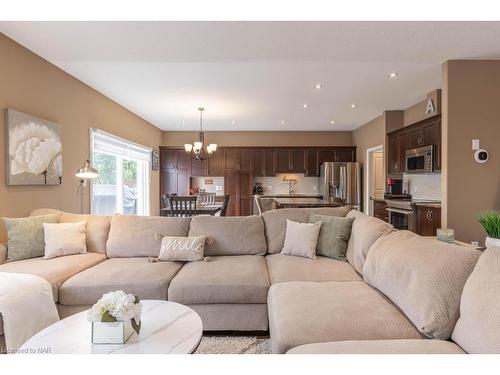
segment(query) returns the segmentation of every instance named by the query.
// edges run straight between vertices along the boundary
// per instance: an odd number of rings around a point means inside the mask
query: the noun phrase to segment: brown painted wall
[[[251,131],[247,131],[229,132],[206,132],[206,141],[209,143],[216,143],[220,146],[352,146],[352,132],[348,131],[313,131],[309,132],[305,131],[284,132],[276,131],[265,132]],[[162,138],[162,145],[167,146],[181,146],[187,143],[192,143],[197,137],[197,132],[172,132],[164,131]]]
[[[158,148],[161,138],[160,130],[83,83],[0,33],[0,110],[11,108],[61,124],[63,129],[63,183],[59,186],[5,186],[5,133],[3,112],[0,116],[0,216],[22,216],[39,207],[51,207],[79,213],[79,201],[77,193],[78,182],[74,175],[75,171],[89,155],[89,127],[95,127],[149,147]],[[159,210],[158,203],[159,176],[157,172],[152,172],[151,191],[151,214],[157,214]],[[5,237],[4,228],[0,228],[0,243]]]
[[[443,182],[442,187],[443,209],[443,225],[455,229],[455,238],[465,241],[484,241],[486,235],[475,219],[475,214],[481,210],[495,209],[500,210],[500,108],[499,104],[500,92],[500,60],[493,61],[448,61],[443,66]],[[474,161],[471,145],[472,139],[480,139],[481,147],[490,151],[490,160],[484,164],[479,164]]]
[[[384,145],[385,141],[385,116],[381,115],[353,131],[353,142],[356,146],[357,160],[361,165],[362,177],[362,206],[363,210],[366,208],[368,203],[365,199],[365,194],[368,184],[366,177],[366,171],[365,167],[366,163],[366,153],[367,149],[380,145]]]
[[[441,114],[442,108],[441,104],[442,100],[441,98],[442,94],[440,88],[429,93],[425,99],[408,108],[404,110],[403,126],[407,126],[431,117]],[[429,99],[432,99],[436,111],[427,114],[426,111],[427,104]]]

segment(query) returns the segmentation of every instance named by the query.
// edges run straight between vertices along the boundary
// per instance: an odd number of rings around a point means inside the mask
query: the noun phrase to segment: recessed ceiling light
[[[336,123],[334,122],[336,121],[332,120],[329,122],[333,125]]]
[[[309,109],[309,106],[306,102],[304,105],[303,103],[303,108],[307,109],[308,107]]]
[[[323,86],[323,85],[319,83],[318,82],[315,86],[316,89],[318,90],[324,87]]]
[[[391,78],[395,78],[400,74],[396,72],[392,72],[388,74],[388,77]]]
[[[285,120],[282,120],[281,123],[283,125],[286,123]]]
[[[351,108],[356,108],[356,104],[351,104]]]

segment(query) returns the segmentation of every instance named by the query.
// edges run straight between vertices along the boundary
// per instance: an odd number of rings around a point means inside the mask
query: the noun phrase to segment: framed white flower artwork
[[[62,137],[60,125],[31,115],[10,109],[5,109],[6,143],[7,156],[6,161],[6,185],[60,185],[62,181]]]

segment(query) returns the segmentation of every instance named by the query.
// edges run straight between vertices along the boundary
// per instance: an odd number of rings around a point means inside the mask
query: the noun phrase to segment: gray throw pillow
[[[314,214],[309,217],[309,223],[315,223],[320,222],[322,223],[316,250],[317,255],[328,257],[339,260],[345,261],[346,259],[347,244],[350,237],[352,224],[355,218],[338,217]]]
[[[7,248],[7,260],[12,261],[37,257],[43,256],[45,247],[43,223],[58,223],[60,214],[51,214],[21,218],[3,218],[7,232],[8,237]]]

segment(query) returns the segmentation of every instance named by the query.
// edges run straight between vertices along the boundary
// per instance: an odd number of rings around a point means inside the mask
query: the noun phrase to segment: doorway
[[[385,175],[384,152],[383,145],[380,145],[367,149],[366,161],[365,198],[364,212],[368,215],[373,216],[373,199],[383,199],[385,190]]]

